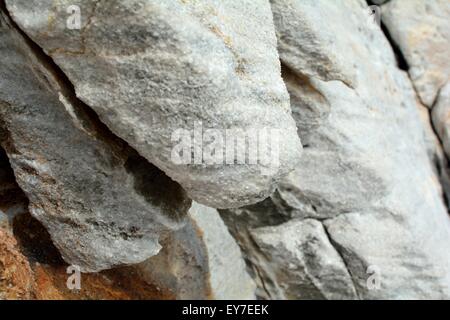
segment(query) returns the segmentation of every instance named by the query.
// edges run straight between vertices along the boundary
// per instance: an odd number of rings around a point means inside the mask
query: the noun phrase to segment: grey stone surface
[[[357,66],[348,62],[345,57],[340,53],[345,51],[349,44],[345,37],[340,41],[334,41],[335,35],[325,32],[320,34],[316,31],[328,24],[332,24],[336,34],[340,34],[346,32],[347,23],[343,19],[336,23],[338,18],[342,13],[339,7],[339,3],[333,1],[325,6],[317,5],[314,1],[270,0],[275,24],[278,42],[278,47],[283,56],[282,62],[296,72],[299,72],[307,76],[316,75],[321,79],[326,81],[333,80],[339,80],[351,85],[355,80],[355,74]],[[346,34],[349,40],[353,35]],[[301,41],[306,38],[309,41]]]
[[[351,277],[356,296],[363,299],[450,298],[450,255],[445,245],[450,242],[450,221],[443,200],[441,184],[429,156],[431,138],[423,127],[416,96],[407,74],[397,68],[393,51],[379,27],[367,23],[367,17],[362,13],[368,8],[365,2],[299,0],[295,1],[272,0],[275,21],[284,20],[277,32],[279,36],[294,39],[287,45],[280,42],[280,57],[285,68],[283,75],[291,96],[292,107],[304,147],[303,155],[297,169],[281,182],[278,191],[262,203],[235,210],[221,211],[222,215],[247,256],[247,261],[258,281],[258,295],[267,298],[299,298],[311,288],[300,276],[289,278],[289,286],[283,276],[286,267],[292,260],[288,254],[280,255],[281,248],[291,248],[295,256],[303,256],[305,248],[293,246],[287,238],[274,236],[275,230],[286,230],[286,224],[292,234],[305,234],[303,223],[313,220],[322,222],[334,251],[328,247],[330,257],[341,256],[348,273]],[[308,298],[317,298],[335,294],[344,298],[350,291],[338,292],[331,286],[342,277],[334,276],[312,276],[306,271],[296,271],[305,276],[315,280],[321,285]],[[317,263],[317,269],[328,270],[320,251],[308,257]],[[332,65],[326,71],[302,65],[309,59],[316,59],[316,64]],[[296,26],[310,20],[306,32],[299,32]],[[328,54],[329,38],[334,40],[333,48],[340,48]],[[253,234],[266,240],[261,243],[250,241]],[[313,19],[320,16],[334,19]],[[326,56],[315,55],[316,50]],[[304,53],[304,47],[312,49]],[[348,280],[342,288],[347,288]]]
[[[350,275],[342,258],[332,245],[323,226],[319,221],[311,219],[295,220],[277,226],[263,227],[250,231],[251,237],[261,251],[261,257],[268,257],[266,263],[275,279],[263,279],[264,283],[275,285],[269,290],[280,294],[277,298],[290,299],[355,299],[357,295]]]
[[[392,0],[382,7],[382,19],[393,39],[399,47],[409,65],[409,72],[415,87],[422,101],[426,106],[431,107],[437,98],[439,91],[450,79],[450,64],[449,60],[450,50],[448,43],[450,42],[450,6],[447,0],[426,1],[416,0]]]
[[[160,248],[158,241],[160,235],[179,228],[183,225],[190,201],[181,187],[135,152],[122,141],[111,135],[86,106],[78,101],[63,78],[43,57],[39,50],[29,45],[1,12],[0,19],[0,136],[1,145],[7,152],[18,183],[30,201],[30,211],[48,230],[54,242],[67,262],[81,267],[83,271],[96,271],[119,265],[138,263],[159,252]]]
[[[441,182],[449,200],[450,198],[450,191],[448,179],[450,171],[447,165],[449,153],[448,139],[446,131],[447,122],[446,115],[450,102],[448,98],[448,91],[450,75],[450,62],[448,58],[450,54],[449,44],[450,40],[450,7],[447,1],[439,1],[427,2],[414,0],[410,1],[394,0],[383,6],[382,19],[390,35],[406,61],[409,67],[408,71],[421,102],[431,110],[432,125],[440,139],[446,156],[442,157],[439,153],[435,154],[435,161],[440,169]]]
[[[255,299],[255,284],[248,274],[240,249],[229,233],[224,223],[216,210],[194,202],[189,214],[190,219],[185,227],[169,236],[163,243],[163,248],[160,253],[137,266],[143,278],[152,283],[171,292],[179,299]]]
[[[204,0],[200,1],[156,0],[108,1],[66,0],[56,2],[49,0],[7,0],[6,4],[14,20],[63,70],[74,85],[77,96],[96,111],[102,121],[117,135],[126,141],[142,155],[182,185],[192,199],[212,207],[225,208],[254,203],[267,197],[274,189],[278,181],[294,168],[299,158],[301,147],[289,106],[289,97],[281,77],[274,30],[269,2],[265,0],[256,2],[251,0],[235,1]],[[176,129],[193,130],[195,124],[201,122],[204,129],[251,128],[282,129],[284,138],[279,141],[279,166],[272,168],[261,162],[251,165],[199,164],[193,165],[175,164],[170,154],[176,144],[171,138]],[[68,30],[66,24],[68,16],[66,11],[69,5],[78,5],[81,10],[81,30]],[[263,150],[259,150],[261,158],[267,153]]]
[[[450,111],[449,56],[450,8],[446,1],[393,0],[389,1],[303,0],[220,1],[216,0],[72,0],[6,0],[0,11],[0,140],[9,160],[0,152],[0,225],[6,224],[29,203],[31,214],[44,224],[67,263],[80,265],[84,271],[96,271],[116,266],[135,264],[131,269],[151,287],[157,286],[170,297],[189,299],[450,299],[450,221],[443,190],[450,196],[448,161],[450,150],[448,115]],[[179,129],[192,130],[201,124],[204,129],[282,129],[278,166],[259,164],[232,165],[200,163],[190,165],[173,163],[174,133]],[[382,4],[383,30],[372,17],[367,3]],[[80,8],[80,29],[69,28],[68,23],[75,13],[66,11],[72,4]],[[28,199],[15,197],[17,187],[14,177]],[[402,72],[401,51],[410,69]],[[6,9],[17,25],[13,25],[1,11]],[[258,150],[260,158],[270,152]],[[392,47],[398,45],[397,58]]]

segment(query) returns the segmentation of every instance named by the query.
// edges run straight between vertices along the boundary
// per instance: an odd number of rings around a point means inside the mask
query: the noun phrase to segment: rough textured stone
[[[141,264],[81,275],[81,290],[70,290],[67,286],[67,269],[68,265],[63,261],[44,227],[28,213],[16,215],[10,229],[0,227],[0,298],[39,299],[51,300],[74,299],[197,299],[254,299],[255,284],[246,272],[239,248],[214,209],[194,204],[190,211],[190,223],[162,242],[165,246],[158,255]]]
[[[194,202],[190,212],[190,220],[185,227],[169,236],[163,243],[163,248],[158,255],[137,266],[137,269],[141,270],[142,278],[148,279],[149,283],[156,284],[172,293],[178,299],[255,299],[255,284],[248,274],[239,247],[231,236],[216,210]]]
[[[345,51],[350,42],[343,38],[339,41],[334,41],[335,35],[316,32],[326,23],[330,23],[336,19],[335,17],[340,14],[340,9],[338,3],[331,3],[326,6],[317,6],[314,1],[292,1],[270,0],[276,29],[279,50],[283,55],[283,63],[296,72],[302,73],[307,76],[316,75],[321,79],[326,81],[333,80],[340,80],[350,85],[355,81],[356,64],[349,64],[341,53]],[[339,23],[333,24],[335,33],[339,34],[345,31],[347,25],[344,20]],[[308,41],[302,41],[302,39],[308,39]],[[350,40],[351,35],[347,35]]]
[[[283,75],[291,96],[292,107],[304,146],[304,152],[297,169],[282,181],[277,192],[264,202],[236,210],[223,211],[222,215],[246,254],[249,265],[258,279],[258,296],[276,298],[285,296],[300,298],[302,292],[311,292],[310,298],[318,298],[333,294],[348,298],[348,293],[337,293],[332,285],[343,278],[335,274],[330,277],[315,277],[320,285],[311,291],[310,285],[299,277],[289,278],[289,286],[285,285],[287,280],[280,276],[291,261],[288,255],[279,255],[280,248],[291,248],[295,256],[302,256],[304,248],[296,248],[283,236],[274,237],[275,230],[286,230],[287,224],[291,233],[301,233],[305,227],[302,223],[314,219],[322,222],[334,251],[329,250],[332,257],[341,256],[351,278],[357,297],[364,299],[393,298],[450,298],[450,258],[446,245],[450,240],[450,220],[443,202],[441,187],[427,152],[427,146],[414,90],[407,75],[397,68],[395,56],[386,38],[377,26],[368,25],[366,15],[360,14],[368,8],[365,2],[300,0],[294,1],[271,0],[279,37],[293,39],[287,44],[280,41],[280,57],[285,68]],[[316,59],[316,64],[333,65],[327,70],[316,70],[302,64],[307,59]],[[326,260],[317,252],[309,259],[316,262],[320,269],[327,270]],[[304,21],[310,21],[306,32],[301,32],[295,27]],[[329,39],[334,39],[333,48],[345,48],[328,55]],[[255,234],[267,240],[259,243],[249,240]],[[380,287],[370,287],[374,275],[380,280]],[[276,260],[269,262],[261,257],[262,250],[265,257],[277,256]],[[307,271],[296,271],[309,278],[314,279]],[[333,17],[332,21],[313,17]],[[314,47],[305,53],[304,48]],[[302,55],[314,55],[304,59]],[[325,55],[316,55],[316,51]]]
[[[181,187],[107,131],[89,110],[72,95],[70,89],[46,61],[42,60],[36,48],[31,48],[11,26],[3,13],[0,17],[0,76],[0,127],[1,143],[7,152],[18,182],[30,201],[30,211],[49,231],[53,240],[67,262],[80,266],[85,271],[96,271],[118,265],[140,262],[159,252],[158,238],[161,233],[180,228],[190,203]]]
[[[400,54],[407,64],[408,71],[418,95],[424,105],[431,109],[433,126],[441,141],[448,159],[449,149],[446,128],[447,122],[446,115],[450,102],[448,95],[450,74],[450,62],[448,58],[450,54],[450,49],[448,45],[450,41],[450,7],[447,1],[438,0],[432,2],[395,0],[382,7],[382,19],[391,38]],[[438,151],[435,157],[442,184],[448,199],[450,199],[450,193],[449,182],[450,170],[448,166],[448,160],[444,157],[440,156]],[[425,123],[425,127],[430,125]],[[439,142],[434,144],[438,146]]]
[[[96,111],[101,119],[113,132],[126,141],[148,160],[157,166],[185,188],[191,198],[212,207],[234,207],[256,202],[268,196],[281,178],[293,169],[298,160],[301,148],[289,105],[289,98],[281,78],[269,1],[185,1],[171,0],[165,1],[147,0],[117,1],[63,0],[56,4],[52,0],[7,0],[7,5],[12,17],[20,26],[63,70],[74,85],[77,96]],[[171,153],[175,145],[171,135],[178,129],[193,130],[196,123],[201,123],[204,129],[251,128],[274,128],[283,130],[283,138],[279,142],[279,166],[272,168],[260,162],[253,165],[207,165],[203,162],[195,165],[176,164],[172,161]],[[68,30],[66,26],[68,15],[66,11],[69,5],[79,5],[82,16],[81,30]],[[259,150],[261,159],[266,151]]]
[[[332,245],[322,224],[318,220],[307,219],[293,221],[276,226],[264,227],[250,231],[251,237],[261,251],[261,257],[269,257],[266,262],[269,267],[273,265],[271,274],[276,279],[263,279],[264,283],[276,286],[267,290],[280,293],[278,298],[289,299],[353,299],[357,297],[350,275],[342,258]]]
[[[426,106],[431,107],[437,98],[439,91],[450,79],[450,64],[449,60],[450,50],[449,46],[450,38],[450,6],[447,0],[426,1],[416,0],[393,0],[382,6],[382,20],[385,24],[391,36],[402,52],[409,66],[409,72],[415,87],[422,101]]]
[[[260,1],[180,0],[58,0],[0,0],[0,11],[8,13],[17,24],[0,14],[0,144],[7,154],[0,151],[0,298],[54,299],[450,299],[450,220],[445,202],[450,199],[449,136],[450,88],[448,59],[450,8],[444,0],[429,2],[414,0],[264,0]],[[173,163],[173,153],[179,141],[172,138],[177,129],[194,130],[200,126],[204,129],[283,129],[279,167],[264,163],[241,165],[208,164],[205,158],[191,165]],[[65,261],[81,265],[88,272],[125,264],[131,265],[82,275],[82,290],[68,290],[66,265]],[[378,26],[367,4],[381,4],[384,24]],[[215,141],[199,142],[195,132],[190,134],[197,144],[185,154],[198,156],[198,149]],[[66,9],[81,9],[80,29],[69,28],[74,14]],[[187,195],[211,207],[195,203],[186,216],[190,202]],[[271,151],[258,149],[260,159]],[[301,148],[297,133],[304,145],[303,156],[299,159]]]

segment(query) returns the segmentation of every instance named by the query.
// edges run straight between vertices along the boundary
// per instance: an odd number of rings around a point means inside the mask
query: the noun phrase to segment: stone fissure
[[[321,221],[322,227],[323,225],[324,232],[330,244],[334,249],[339,256],[342,261],[342,262],[345,267],[352,282],[353,287],[358,299],[361,299],[361,296],[359,292],[357,281],[356,281],[352,271],[348,264],[348,263],[345,257],[342,253],[338,248],[331,236],[326,226]]]
[[[394,40],[390,34],[388,29],[383,21],[381,21],[381,28],[397,59],[397,64],[398,68],[406,72],[406,73],[414,91],[417,99],[421,102],[423,106],[427,108],[430,121],[430,125],[433,131],[433,133],[439,143],[440,149],[444,150],[443,142],[437,131],[434,123],[432,119],[432,112],[434,107],[438,101],[442,87],[438,90],[434,101],[430,107],[426,107],[426,104],[422,100],[421,96],[418,91],[414,82],[411,77],[410,71],[410,67],[400,47]],[[443,189],[445,191],[443,179],[442,170],[449,170],[448,166],[449,160],[444,151],[445,164],[438,164],[439,160],[434,160],[433,162],[439,175]],[[445,192],[443,192],[443,198],[448,210],[450,210],[450,203],[448,197],[450,196]],[[441,166],[444,165],[444,168]],[[383,3],[386,4],[387,2]]]

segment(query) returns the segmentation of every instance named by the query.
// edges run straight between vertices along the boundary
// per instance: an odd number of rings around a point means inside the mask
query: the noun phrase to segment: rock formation
[[[11,25],[6,16],[1,16],[0,53],[4,58],[0,64],[1,75],[0,98],[1,144],[7,152],[19,184],[30,200],[30,212],[45,225],[66,261],[79,266],[86,271],[98,271],[118,265],[140,262],[159,252],[158,236],[162,233],[179,228],[191,202],[179,186],[122,142],[110,134],[68,91],[64,84],[39,55]]]
[[[248,274],[238,246],[227,230],[217,211],[194,202],[189,215],[190,219],[184,228],[174,233],[163,242],[163,248],[160,253],[137,266],[143,279],[150,283],[170,291],[178,299],[239,299],[246,300],[255,298],[255,284]]]
[[[59,0],[0,0],[0,299],[450,299],[450,218],[448,214],[450,195],[450,59],[450,8],[448,1],[394,0],[263,0],[259,1],[179,0]],[[71,289],[67,284],[71,266],[81,268],[81,289]]]
[[[293,1],[271,0],[279,42],[280,57],[284,68],[283,76],[291,96],[291,104],[305,149],[298,168],[281,183],[277,192],[263,203],[235,210],[222,211],[222,215],[241,244],[255,277],[259,278],[259,295],[266,298],[359,298],[363,299],[384,298],[450,298],[450,256],[444,246],[450,241],[450,226],[447,211],[443,202],[441,186],[427,154],[415,91],[406,73],[398,68],[393,51],[381,29],[364,15],[366,5],[362,0],[356,5],[347,1]],[[316,60],[316,65],[299,63],[304,54]]]
[[[61,68],[73,84],[77,97],[90,106],[113,132],[126,141],[143,156],[184,187],[192,199],[209,206],[225,208],[252,203],[262,200],[272,192],[278,180],[292,170],[298,161],[301,146],[290,111],[288,95],[281,76],[269,2],[265,1],[261,4],[250,0],[236,2],[159,0],[107,1],[76,1],[83,13],[81,29],[67,32],[65,9],[72,4],[71,0],[62,1],[55,7],[50,0],[5,1],[9,11],[16,22]],[[178,130],[194,131],[196,126],[206,129],[282,129],[284,138],[280,144],[279,166],[266,171],[266,164],[232,166],[220,158],[216,164],[205,169],[205,148],[200,148],[200,137],[192,142],[203,151],[203,157],[196,155],[186,163],[177,163],[172,160],[174,146],[179,140],[174,133]]]

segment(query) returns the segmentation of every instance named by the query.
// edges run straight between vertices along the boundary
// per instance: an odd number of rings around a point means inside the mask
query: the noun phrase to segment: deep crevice
[[[391,36],[389,31],[386,25],[381,20],[381,29],[386,37],[392,48],[394,52],[397,63],[397,67],[402,70],[408,72],[410,67],[408,63],[401,50],[397,44],[393,39]]]
[[[405,71],[408,71],[410,67],[401,50],[397,44],[393,39],[387,27],[381,19],[380,23],[380,27],[385,36],[390,44],[394,52],[397,63],[398,68]],[[389,2],[390,1],[387,1],[382,4],[377,4],[370,0],[366,1],[369,6],[372,5],[382,6]]]
[[[443,144],[442,140],[437,131],[432,118],[432,111],[434,107],[438,101],[440,94],[440,89],[437,93],[436,97],[431,106],[428,108],[430,124],[434,135],[438,141],[440,146],[443,151],[444,162],[441,166],[440,160],[436,154],[431,160],[436,169],[440,183],[444,190],[442,194],[443,199],[448,211],[450,212],[450,208],[449,195],[446,194],[444,186],[446,184],[443,177],[443,170],[449,171],[449,160],[444,151]],[[386,37],[394,52],[397,62],[398,68],[406,72],[411,83],[413,89],[418,100],[426,107],[422,101],[409,72],[410,67],[398,44],[394,40],[391,35],[386,25],[381,20],[381,29]],[[372,0],[367,0],[368,5],[373,4]],[[383,5],[387,3],[387,0]]]
[[[391,1],[392,0],[386,0],[384,3],[380,4],[374,3],[373,1],[369,0],[367,0],[368,5],[375,5],[379,6],[384,5]]]
[[[336,252],[340,257],[348,273],[354,288],[355,293],[358,299],[362,299],[360,293],[358,289],[358,285],[355,280],[354,276],[343,254],[338,249],[336,244],[332,238],[326,226],[321,222],[325,234],[330,244],[334,249]]]
[[[444,159],[444,163],[442,165],[437,154],[434,155],[434,159],[432,159],[438,173],[441,186],[443,187],[442,195],[447,208],[448,213],[450,213],[450,208],[449,195],[445,192],[446,190],[445,185],[448,184],[444,180],[445,175],[450,173],[449,160],[446,154],[444,149],[444,145],[442,140],[438,133],[433,120],[432,113],[435,106],[438,102],[442,88],[440,88],[437,93],[436,97],[428,111],[429,113],[430,124],[434,134],[440,145]],[[446,171],[446,173],[443,172]]]
[[[49,234],[42,224],[28,212],[28,199],[17,183],[13,171],[6,153],[0,146],[0,209],[8,220],[8,224],[7,229],[11,230],[22,252],[30,262],[37,262],[57,266],[65,264],[53,243]]]

